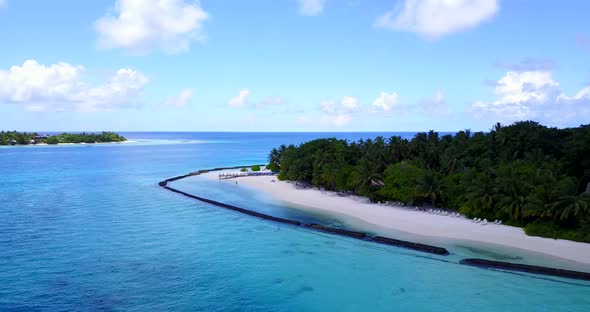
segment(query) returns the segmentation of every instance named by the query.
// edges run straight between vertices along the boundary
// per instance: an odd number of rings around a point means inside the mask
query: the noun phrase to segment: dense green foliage
[[[0,145],[23,145],[30,144],[38,135],[37,133],[33,133],[10,131],[4,132],[6,131],[0,131]]]
[[[255,165],[251,167],[251,171],[260,171],[261,169],[261,167],[259,165]]]
[[[369,197],[373,201],[401,201],[408,204],[441,206],[460,211],[469,217],[475,216],[489,220],[500,219],[509,224],[523,226],[528,234],[569,239],[590,242],[590,194],[584,192],[590,179],[590,125],[564,129],[549,128],[532,121],[526,121],[507,126],[496,124],[489,133],[461,131],[453,135],[439,136],[438,132],[418,133],[411,141],[397,136],[386,139],[382,137],[354,142],[333,139],[320,139],[297,145],[281,146],[272,150],[268,157],[270,170],[279,171],[279,179],[297,181],[336,191],[355,193]]]
[[[112,132],[92,133],[81,133],[77,134],[69,133],[64,133],[57,135],[46,136],[35,133],[31,133],[11,131],[7,132],[3,131],[0,134],[0,145],[21,145],[45,143],[49,144],[68,143],[95,143],[118,142],[126,141],[126,138],[117,134]]]

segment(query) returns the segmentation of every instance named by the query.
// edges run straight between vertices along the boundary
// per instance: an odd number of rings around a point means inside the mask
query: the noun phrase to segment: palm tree
[[[524,208],[527,203],[526,197],[515,192],[513,193],[500,195],[498,201],[497,206],[503,211],[509,214],[511,218],[518,221],[522,220]]]
[[[269,154],[268,157],[269,164],[274,165],[280,165],[280,160],[281,156],[279,152],[276,148],[273,148]]]
[[[389,156],[388,158],[390,162],[394,164],[404,160],[408,157],[408,141],[398,136],[392,136],[388,141]]]
[[[547,207],[555,219],[559,219],[561,221],[567,220],[572,217],[580,217],[587,212],[590,207],[590,194],[586,193],[582,193],[578,195],[568,195],[560,197],[557,201],[551,204],[547,205]]]
[[[476,209],[491,212],[494,208],[496,191],[494,185],[494,179],[489,175],[480,174],[471,180],[467,187],[465,198],[470,206]]]
[[[509,214],[511,218],[517,221],[521,221],[524,216],[525,206],[530,202],[526,199],[534,190],[534,179],[535,172],[528,166],[524,163],[520,162],[514,162],[508,165],[502,166],[496,171],[497,177],[495,181],[497,190],[497,203],[496,208]]]
[[[367,159],[362,159],[358,166],[354,170],[351,176],[352,182],[355,189],[362,189],[366,187],[371,187],[374,183],[380,184],[383,180],[383,173],[375,169],[372,165]]]
[[[428,172],[421,176],[418,182],[418,193],[427,198],[431,199],[432,206],[435,207],[436,201],[438,199],[442,196],[443,182],[441,176],[433,172]]]
[[[503,186],[503,192],[499,193],[498,196],[497,207],[501,210],[509,214],[511,218],[521,222],[523,216],[523,212],[528,202],[526,196],[527,192],[524,191],[524,187],[522,185],[522,181],[513,180],[507,182],[510,184]]]
[[[330,165],[326,165],[323,169],[321,175],[321,180],[324,185],[327,185],[329,190],[335,191],[336,189],[336,179],[338,171],[337,170],[334,166]]]
[[[387,152],[385,140],[382,136],[378,136],[374,141],[368,153],[371,158],[381,167],[379,171],[383,171],[386,166],[390,163],[389,156]]]

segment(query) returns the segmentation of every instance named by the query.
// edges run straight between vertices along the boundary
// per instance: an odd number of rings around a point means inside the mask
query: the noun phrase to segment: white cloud
[[[320,103],[320,109],[324,112],[331,113],[335,111],[337,106],[337,104],[335,101],[331,100],[325,100],[321,102]]]
[[[331,127],[344,127],[352,121],[352,116],[348,113],[338,113],[333,115],[327,114],[317,116],[303,115],[295,118],[295,123],[303,125],[316,126],[321,125]]]
[[[510,71],[498,81],[495,90],[498,99],[492,102],[477,102],[473,106],[477,111],[493,113],[517,120],[536,117],[533,110],[536,107],[544,106],[549,103],[550,97],[555,97],[559,92],[559,84],[552,79],[551,72],[545,71],[526,71],[522,72]]]
[[[300,9],[300,13],[303,15],[312,16],[320,14],[323,10],[324,5],[326,0],[298,0]]]
[[[332,100],[325,100],[320,103],[320,108],[323,112],[328,113],[348,113],[356,110],[359,106],[359,102],[357,98],[350,96],[343,96],[339,102]]]
[[[235,108],[253,110],[260,112],[275,113],[281,112],[285,112],[289,111],[289,106],[288,108],[287,102],[283,97],[277,96],[268,96],[261,99],[251,99],[251,91],[247,89],[238,90],[238,94],[230,98],[227,102],[227,106],[231,108]]]
[[[342,127],[348,124],[351,120],[352,119],[350,114],[338,114],[338,115],[331,117],[329,120],[332,124],[338,127]]]
[[[373,107],[383,111],[389,111],[393,109],[398,103],[398,95],[395,91],[390,94],[385,93],[387,92],[381,92],[378,98],[375,99],[373,103]]]
[[[586,87],[573,96],[566,95],[562,90],[558,82],[554,80],[550,71],[510,71],[496,83],[495,93],[498,99],[491,101],[478,101],[472,104],[472,111],[475,116],[481,118],[494,118],[504,122],[510,122],[527,119],[531,119],[557,126],[575,125],[590,121],[590,87]]]
[[[182,0],[162,0],[156,1],[134,0],[117,0],[114,11],[97,20],[95,24],[96,29],[99,34],[99,46],[105,48],[123,48],[133,53],[146,53],[155,49],[162,49],[169,54],[188,50],[191,41],[203,39],[202,24],[209,17],[196,1],[189,5]]]
[[[558,100],[563,101],[577,101],[586,99],[590,99],[590,86],[584,88],[575,95],[576,96],[571,97],[561,94],[558,98]]]
[[[407,31],[417,33],[428,38],[438,38],[456,32],[468,29],[474,27],[483,22],[492,18],[498,10],[498,4],[499,0],[405,0],[403,7],[401,10],[387,12],[376,20],[375,26],[394,31]]]
[[[13,66],[8,70],[0,70],[0,102],[22,104],[27,110],[36,111],[94,111],[139,106],[138,98],[148,80],[142,73],[126,68],[120,69],[104,84],[93,86],[83,80],[85,68],[81,65],[76,66],[62,62],[48,66],[42,65],[34,60],[27,60],[20,66]]]
[[[448,116],[451,112],[450,108],[447,104],[443,93],[438,89],[433,98],[427,99],[420,102],[420,105],[422,109],[423,113],[429,116]]]
[[[348,111],[352,111],[358,108],[359,104],[358,103],[358,99],[354,97],[348,96],[344,96],[341,101],[341,103],[343,110]]]
[[[325,100],[320,103],[320,109],[323,114],[319,119],[319,123],[331,125],[339,127],[345,126],[347,124],[352,120],[352,113],[356,111],[359,107],[359,102],[357,98],[350,96],[343,96],[340,101],[329,100]]]
[[[177,95],[172,96],[165,99],[161,104],[161,106],[166,107],[178,107],[178,108],[186,106],[190,101],[192,97],[193,93],[192,89],[187,88],[185,89],[184,89]]]
[[[247,99],[250,94],[250,90],[244,89],[239,91],[238,95],[235,96],[230,99],[229,99],[228,103],[227,103],[229,107],[236,108],[244,107],[247,103]]]

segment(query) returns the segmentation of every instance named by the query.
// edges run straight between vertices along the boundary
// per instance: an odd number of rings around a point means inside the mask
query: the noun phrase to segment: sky
[[[567,127],[590,123],[590,2],[586,0],[269,0],[243,1],[219,0],[110,0],[72,1],[0,0],[0,129],[26,131],[389,131],[461,130],[487,131],[497,122],[508,124],[521,120],[534,120],[549,126]]]

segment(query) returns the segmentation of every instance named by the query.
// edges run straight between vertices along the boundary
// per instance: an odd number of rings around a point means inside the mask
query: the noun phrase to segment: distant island
[[[498,123],[488,132],[460,131],[453,135],[440,136],[437,132],[418,133],[410,140],[397,136],[386,139],[382,137],[354,142],[332,138],[315,140],[298,145],[281,146],[270,151],[268,169],[279,172],[279,180],[296,181],[299,186],[307,185],[348,195],[364,195],[373,202],[395,202],[413,206],[443,207],[448,211],[457,211],[470,218],[493,220],[502,220],[505,224],[523,227],[528,235],[565,239],[590,243],[590,125],[564,129],[550,128],[533,121],[523,121],[507,126]]]
[[[90,144],[95,143],[103,143],[122,142],[127,140],[126,138],[118,134],[112,132],[92,133],[65,133],[54,135],[39,134],[35,132],[30,133],[13,131],[2,131],[0,134],[0,145],[23,145],[46,144],[73,143],[86,143]]]

